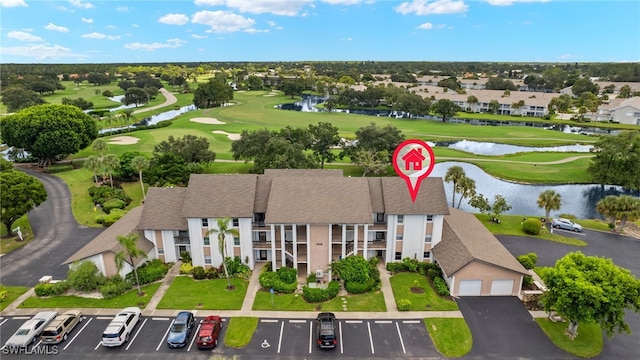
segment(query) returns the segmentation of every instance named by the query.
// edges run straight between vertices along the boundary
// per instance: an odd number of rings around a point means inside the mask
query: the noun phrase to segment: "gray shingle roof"
[[[384,209],[387,214],[406,214],[408,215],[415,214],[445,215],[450,213],[448,207],[442,178],[436,177],[427,177],[422,182],[415,202],[412,202],[406,183],[403,178],[397,177],[381,177],[382,189],[382,195],[384,203]]]
[[[276,177],[272,181],[265,222],[272,224],[286,223],[291,224],[330,224],[334,223],[353,224],[368,224],[373,222],[367,178],[350,178],[329,176],[327,177],[306,177],[302,180],[296,177]]]
[[[141,217],[142,209],[142,205],[131,210],[82,248],[62,263],[69,264],[75,261],[82,260],[92,256],[106,252],[110,252],[117,253],[121,251],[122,247],[118,241],[116,236],[124,235],[128,235],[132,233],[138,233],[136,229]],[[137,247],[147,253],[153,248],[153,243],[141,236],[140,236],[137,243]],[[136,263],[142,262],[145,259],[139,258]]]
[[[164,188],[152,187],[148,189],[138,229],[143,230],[188,230],[187,220],[181,216],[184,200],[187,188]]]
[[[256,189],[257,175],[244,174],[238,175],[222,175],[200,174],[192,174],[190,178],[182,210],[181,216],[187,218],[209,218],[226,217],[241,218],[253,218],[254,198]]]
[[[445,216],[442,239],[432,250],[433,254],[447,276],[451,276],[468,264],[473,261],[479,261],[519,273],[528,274],[526,270],[517,260],[482,224],[473,214],[450,208],[450,215]]]
[[[371,205],[372,211],[375,213],[385,213],[383,197],[382,184],[381,178],[367,178],[368,182]]]

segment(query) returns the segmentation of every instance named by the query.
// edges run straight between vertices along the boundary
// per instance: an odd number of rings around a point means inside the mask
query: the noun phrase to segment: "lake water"
[[[125,105],[123,104],[117,107],[111,108],[110,107],[109,111],[112,112],[118,111],[124,109],[131,108],[135,108],[137,104],[133,104]],[[108,99],[112,101],[121,103],[125,96],[123,95],[116,95],[118,96],[109,97]]]
[[[502,195],[513,208],[507,213],[514,214],[544,216],[544,209],[537,207],[537,199],[540,193],[546,190],[552,190],[561,195],[562,205],[559,211],[552,211],[550,216],[556,216],[561,213],[573,214],[579,218],[602,218],[595,210],[596,203],[601,199],[609,195],[629,195],[640,196],[639,192],[624,191],[620,186],[604,186],[592,184],[588,185],[537,185],[521,184],[499,180],[486,173],[480,168],[472,164],[457,162],[443,162],[436,164],[433,171],[429,176],[444,178],[448,169],[453,166],[459,166],[463,168],[467,177],[472,178],[476,183],[476,192],[482,194],[492,202],[495,195]],[[453,184],[444,182],[445,190],[449,204],[451,203]],[[460,209],[473,212],[479,212],[468,204],[468,199],[463,199]],[[460,196],[456,193],[456,207]]]
[[[526,152],[571,152],[588,153],[592,147],[591,145],[582,145],[578,144],[574,145],[557,146],[549,147],[531,147],[502,144],[487,142],[480,142],[465,140],[461,140],[461,141],[437,143],[428,143],[432,146],[446,147],[459,150],[478,155],[492,155],[496,156]]]
[[[141,119],[138,118],[138,123],[122,127],[115,128],[105,129],[100,130],[99,133],[102,134],[116,131],[126,129],[134,128],[140,125],[154,125],[162,121],[170,120],[178,116],[187,112],[197,110],[197,107],[192,104],[190,105],[184,106],[178,109],[164,112],[148,117]]]

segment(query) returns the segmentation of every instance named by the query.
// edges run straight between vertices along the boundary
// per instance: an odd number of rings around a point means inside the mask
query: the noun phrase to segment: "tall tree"
[[[324,168],[325,162],[331,162],[335,160],[337,156],[332,150],[335,147],[341,145],[341,139],[338,132],[338,128],[327,122],[321,122],[316,125],[310,124],[309,127],[309,132],[311,136],[311,145],[310,147],[314,154],[320,158],[321,162],[321,168]]]
[[[463,168],[459,166],[453,166],[447,169],[445,176],[445,182],[453,182],[452,200],[451,207],[455,207],[455,196],[458,189],[458,183],[463,180],[466,176]]]
[[[120,167],[120,162],[118,157],[114,154],[108,154],[103,158],[102,163],[109,176],[110,184],[110,185],[113,189],[113,172]]]
[[[489,111],[493,114],[497,114],[497,111],[498,113],[500,107],[500,103],[496,100],[491,100],[488,105],[488,107]]]
[[[31,106],[45,104],[46,102],[41,95],[21,85],[13,85],[2,90],[2,102],[7,108],[7,112],[15,112]]]
[[[193,100],[196,107],[202,109],[222,106],[233,99],[233,89],[223,81],[219,79],[211,79],[210,81],[204,84],[200,84],[195,91]]]
[[[174,138],[171,134],[166,141],[164,140],[154,147],[154,153],[173,153],[179,156],[188,163],[204,163],[213,162],[217,154],[209,149],[210,144],[207,138],[188,134],[180,138]]]
[[[145,190],[143,182],[142,173],[145,170],[149,168],[150,164],[149,160],[144,156],[135,156],[131,161],[131,167],[139,172],[138,173],[138,174],[144,201],[146,198]]]
[[[8,236],[13,235],[12,224],[21,217],[45,201],[47,197],[47,194],[42,183],[36,178],[21,171],[15,170],[0,171],[0,194],[2,195],[0,218],[1,221],[5,226]]]
[[[609,219],[611,223],[615,225],[618,220],[620,223],[613,229],[617,232],[621,232],[627,224],[627,221],[634,221],[640,218],[640,198],[627,195],[616,196],[610,195],[600,200],[596,205],[596,210]]]
[[[446,122],[446,118],[451,117],[457,113],[461,109],[454,102],[448,99],[440,99],[431,106],[431,110],[437,114],[442,115],[442,122]]]
[[[230,226],[231,219],[227,217],[223,218],[217,218],[217,228],[213,228],[206,232],[207,236],[211,234],[217,234],[218,242],[218,249],[220,253],[222,258],[222,262],[225,274],[227,281],[227,289],[232,289],[232,287],[226,263],[226,235],[236,237],[240,236],[238,230]]]
[[[93,172],[94,182],[98,187],[98,180],[97,175],[98,171],[102,165],[101,159],[94,155],[92,155],[85,159],[83,166]]]
[[[149,102],[149,97],[143,88],[135,87],[130,87],[125,92],[125,96],[122,101],[125,105],[135,104],[136,107],[141,104]]]
[[[543,295],[542,301],[546,311],[555,311],[569,321],[568,332],[572,339],[576,337],[579,323],[587,321],[596,321],[610,338],[615,332],[625,332],[630,333],[630,328],[624,320],[625,310],[640,311],[640,281],[629,270],[618,267],[610,259],[593,256],[586,256],[580,252],[574,252],[566,255],[561,259],[557,261],[554,267],[545,269],[540,276],[548,289]]]
[[[93,143],[91,147],[94,151],[98,153],[100,159],[101,157],[101,160],[104,156],[104,153],[108,151],[109,147],[108,143],[102,138],[97,138]]]
[[[476,112],[476,106],[478,103],[479,102],[477,97],[473,95],[471,95],[467,97],[467,103],[469,104],[471,112]]]
[[[512,207],[507,202],[505,198],[501,195],[495,195],[493,204],[491,206],[491,210],[495,221],[499,222],[499,216],[503,213],[507,211],[511,210]]]
[[[115,259],[118,270],[122,270],[125,262],[129,263],[133,270],[138,293],[138,296],[143,296],[141,289],[137,269],[137,264],[140,259],[144,259],[147,256],[144,251],[137,247],[138,243],[139,237],[135,232],[127,235],[118,235],[117,240],[121,248],[122,249],[115,254]]]
[[[562,204],[561,195],[556,193],[554,190],[546,190],[539,194],[537,201],[538,206],[545,209],[545,217],[548,223],[549,219],[551,210],[559,210]]]
[[[462,200],[466,198],[472,198],[476,193],[476,185],[475,180],[465,176],[456,184],[456,191],[460,193],[460,198],[458,202],[457,207],[459,209],[461,205]]]
[[[351,157],[354,164],[363,168],[363,177],[369,174],[378,175],[382,174],[386,171],[388,164],[388,154],[386,150],[381,152],[376,152],[373,150],[360,149],[354,153]]]
[[[98,132],[96,121],[75,106],[65,105],[46,104],[27,108],[7,117],[2,120],[2,139],[8,146],[23,149],[39,160],[39,166],[44,167],[54,162],[56,158],[73,154],[88,146],[97,138]]]
[[[356,140],[352,143],[345,143],[341,156],[351,156],[360,150],[365,150],[377,153],[385,152],[388,154],[387,163],[391,164],[391,157],[397,147],[405,138],[401,131],[396,127],[390,124],[388,124],[382,127],[378,127],[373,121],[369,125],[359,128],[356,132]]]
[[[588,170],[591,174],[595,182],[604,185],[619,185],[627,189],[636,190],[640,189],[640,151],[640,131],[623,131],[619,135],[611,136],[602,136],[595,144],[591,151],[596,154],[591,160]]]

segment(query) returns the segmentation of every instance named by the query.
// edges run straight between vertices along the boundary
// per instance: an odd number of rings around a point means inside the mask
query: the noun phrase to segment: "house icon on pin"
[[[426,157],[422,153],[422,148],[417,149],[413,148],[406,154],[401,158],[405,163],[405,170],[409,171],[412,167],[414,171],[418,171],[422,170],[422,164]]]

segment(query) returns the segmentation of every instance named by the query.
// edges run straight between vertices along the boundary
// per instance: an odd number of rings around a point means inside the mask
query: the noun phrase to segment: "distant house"
[[[229,218],[229,227],[237,229],[239,236],[225,236],[227,256],[236,256],[253,269],[257,263],[270,262],[272,269],[288,266],[295,268],[302,277],[313,273],[322,281],[331,280],[330,263],[351,255],[361,255],[367,259],[376,257],[383,262],[393,262],[408,258],[429,262],[436,260],[445,271],[455,295],[472,295],[459,290],[459,281],[466,280],[483,280],[480,295],[507,295],[507,281],[500,283],[500,291],[490,291],[493,281],[511,280],[509,295],[518,295],[524,270],[474,216],[448,207],[442,178],[425,178],[414,203],[404,181],[398,177],[345,178],[340,170],[268,170],[262,175],[245,174],[225,175],[192,174],[187,188],[149,188],[144,206],[133,210],[69,259],[66,263],[81,259],[88,259],[98,263],[100,269],[113,274],[113,255],[117,250],[114,237],[134,231],[144,234],[140,244],[152,257],[165,262],[175,262],[188,252],[194,266],[219,267],[223,259],[215,232],[219,218]]]
[[[634,125],[640,125],[640,97],[637,96],[625,99],[611,99],[608,104],[601,105],[598,109],[597,114],[593,120],[598,121],[607,121],[616,122],[621,124]]]

